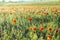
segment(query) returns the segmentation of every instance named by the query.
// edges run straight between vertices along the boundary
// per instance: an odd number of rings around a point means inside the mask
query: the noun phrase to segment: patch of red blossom
[[[44,27],[40,27],[39,30],[42,30],[40,31],[44,30]]]
[[[37,29],[35,28],[33,30],[35,33]]]
[[[32,18],[28,18],[28,21],[32,21]]]
[[[15,17],[13,20],[13,23],[17,23],[15,22],[17,21]]]
[[[52,27],[51,27],[47,29],[50,31],[52,31]]]
[[[55,29],[55,31],[57,34],[59,30],[57,29]]]

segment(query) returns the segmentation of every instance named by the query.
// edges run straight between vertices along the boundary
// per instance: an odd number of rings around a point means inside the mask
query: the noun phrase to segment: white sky
[[[1,1],[3,0],[0,0]]]
[[[38,2],[42,2],[53,1],[59,1],[57,0],[5,0],[6,2],[11,1],[15,2],[18,1],[32,1],[35,2],[33,1]],[[0,0],[1,1],[3,0]]]

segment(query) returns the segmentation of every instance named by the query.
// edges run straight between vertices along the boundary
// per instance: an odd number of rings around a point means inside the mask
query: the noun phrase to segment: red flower
[[[33,29],[36,30],[36,28]]]
[[[51,40],[52,36],[50,35],[48,35],[47,38],[47,40]]]
[[[40,31],[44,30],[44,27],[42,27],[38,30],[42,30]]]
[[[14,18],[13,21],[13,23],[16,23],[16,18]]]
[[[55,29],[56,34],[59,30],[57,29]]]
[[[32,18],[28,18],[28,21],[32,21]]]
[[[33,30],[35,33],[37,29],[35,28]]]
[[[52,38],[51,35],[48,35],[49,38]]]
[[[53,31],[52,30],[51,26],[50,28],[48,28],[49,31]]]

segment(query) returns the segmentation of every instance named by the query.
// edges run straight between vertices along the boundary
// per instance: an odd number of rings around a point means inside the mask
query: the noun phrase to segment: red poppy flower
[[[16,18],[14,18],[13,21],[13,23],[16,23]]]
[[[50,35],[48,35],[47,38],[47,40],[51,40],[52,36]]]
[[[36,30],[36,28],[33,29]]]
[[[35,28],[33,30],[35,33],[37,29]]]
[[[42,27],[38,30],[42,30],[40,31],[44,30],[44,27]]]
[[[32,21],[32,18],[28,18],[28,21]]]
[[[49,38],[52,38],[51,35],[48,35]]]
[[[51,26],[50,28],[48,28],[49,31],[53,31],[52,30]]]
[[[57,29],[55,29],[56,34],[59,30]]]

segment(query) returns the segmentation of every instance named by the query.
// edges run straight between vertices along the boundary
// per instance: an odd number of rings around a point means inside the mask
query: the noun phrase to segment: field
[[[9,4],[5,4],[7,5],[3,4],[5,5],[0,4],[1,5],[0,8],[0,40],[60,40],[60,5],[59,4],[55,5],[39,5],[41,4],[37,5],[38,4],[34,5],[36,4],[32,5],[31,4],[27,5],[23,5],[11,4],[13,5]]]

